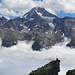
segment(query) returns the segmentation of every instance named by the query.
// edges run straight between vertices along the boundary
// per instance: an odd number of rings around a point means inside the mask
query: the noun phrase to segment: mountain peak
[[[33,8],[27,13],[23,16],[23,18],[28,17],[32,17],[33,19],[33,15],[36,15],[49,17],[53,17],[57,18],[57,16],[51,13],[50,13],[42,7],[35,7]]]

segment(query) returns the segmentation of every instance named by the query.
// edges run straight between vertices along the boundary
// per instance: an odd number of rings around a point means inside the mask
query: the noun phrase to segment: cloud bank
[[[25,41],[19,41],[17,45],[7,48],[5,47],[1,47],[0,45],[0,75],[7,75],[5,74],[10,75],[22,75],[26,74],[27,75],[33,70],[37,69],[37,68],[42,66],[45,65],[45,64],[50,62],[50,61],[55,59],[58,58],[61,60],[61,70],[59,74],[60,75],[65,75],[65,74],[68,70],[73,69],[75,68],[74,65],[75,67],[75,59],[74,61],[75,55],[75,49],[71,49],[67,47],[66,46],[66,45],[70,40],[66,38],[65,37],[65,41],[57,44],[54,46],[52,46],[52,48],[45,50],[47,49],[43,49],[41,52],[37,51],[33,51],[31,48],[31,44],[32,46],[33,42],[28,43]],[[1,46],[1,42],[0,40],[0,44]]]
[[[7,17],[12,16],[23,16],[26,12],[30,10],[31,8],[39,6],[37,7],[43,7],[49,11],[49,12],[54,13],[56,12],[54,11],[56,11],[60,12],[61,10],[65,12],[66,13],[75,13],[75,8],[74,10],[75,6],[75,0],[41,0],[43,1],[39,0],[1,0],[0,5],[0,14],[2,15],[9,16]]]

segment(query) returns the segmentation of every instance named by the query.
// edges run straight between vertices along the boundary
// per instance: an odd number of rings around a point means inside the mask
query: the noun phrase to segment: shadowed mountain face
[[[58,73],[60,70],[60,60],[56,59],[57,60],[52,61],[44,66],[40,68],[39,68],[36,70],[31,72],[29,75],[58,75]]]
[[[59,18],[55,15],[50,13],[43,8],[37,7],[35,7],[33,8],[28,12],[25,14],[24,15],[22,18],[18,18],[7,20],[6,18],[2,17],[0,19],[0,36],[2,40],[2,45],[8,47],[12,46],[13,45],[17,44],[17,40],[26,40],[30,41],[33,40],[34,42],[32,46],[33,50],[41,50],[43,48],[48,48],[59,42],[61,42],[64,36],[65,36],[72,39],[72,41],[66,46],[75,47],[75,44],[73,40],[75,40],[74,37],[75,39],[75,18],[69,17]]]

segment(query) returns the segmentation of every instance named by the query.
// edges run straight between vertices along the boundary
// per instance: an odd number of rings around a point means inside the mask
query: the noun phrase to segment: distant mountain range
[[[62,41],[64,38],[65,37],[70,38],[71,40],[71,42],[67,44],[67,46],[75,48],[75,18],[69,17],[67,16],[63,18],[60,18],[55,15],[50,13],[43,8],[38,7],[34,7],[21,18],[17,17],[19,18],[16,18],[8,20],[4,17],[1,17],[0,20],[0,36],[2,40],[2,46],[9,47],[13,45],[16,45],[17,44],[17,40],[28,40],[28,42],[32,40],[34,41],[33,46],[32,44],[32,49],[35,50],[41,50],[43,48],[49,48],[55,44]]]

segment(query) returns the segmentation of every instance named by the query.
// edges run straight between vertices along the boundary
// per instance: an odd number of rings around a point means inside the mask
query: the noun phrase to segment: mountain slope
[[[62,41],[64,37],[67,37],[72,39],[70,43],[66,46],[73,47],[75,47],[75,40],[74,42],[75,38],[75,18],[69,17],[59,18],[55,15],[50,13],[43,8],[38,7],[34,7],[21,18],[18,17],[18,18],[8,20],[5,18],[4,17],[0,18],[0,36],[2,40],[2,46],[9,47],[13,45],[17,44],[17,40],[26,40],[30,41],[33,40],[34,42],[32,46],[32,49],[35,50],[41,50],[43,48],[48,48],[52,46],[57,43]]]

